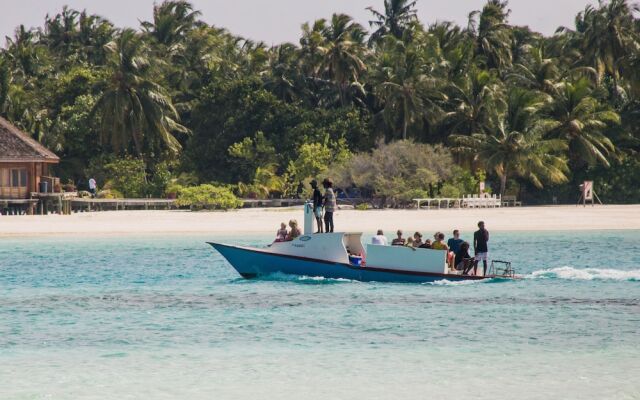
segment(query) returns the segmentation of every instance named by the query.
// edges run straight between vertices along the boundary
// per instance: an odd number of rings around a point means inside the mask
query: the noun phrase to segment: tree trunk
[[[402,139],[405,140],[407,139],[408,119],[408,114],[407,109],[408,111],[407,104],[407,100],[403,99],[402,103],[402,107],[403,115],[402,113],[403,119],[403,130]]]
[[[406,117],[404,118],[403,129],[403,133],[402,137],[404,141],[405,140],[407,139],[407,129],[408,125]]]
[[[501,198],[504,197],[506,186],[507,177],[506,173],[503,173],[500,177],[500,192]]]

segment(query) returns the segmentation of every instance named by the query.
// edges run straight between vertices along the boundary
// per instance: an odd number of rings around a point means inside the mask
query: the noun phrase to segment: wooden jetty
[[[70,204],[71,210],[76,211],[87,211],[126,210],[139,209],[148,210],[169,209],[176,208],[175,199],[158,199],[146,198],[124,199],[109,199],[87,198],[74,198],[69,200]]]

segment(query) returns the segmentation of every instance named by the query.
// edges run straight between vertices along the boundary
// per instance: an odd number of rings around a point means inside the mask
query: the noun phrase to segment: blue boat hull
[[[351,265],[301,257],[276,254],[256,249],[251,249],[215,243],[208,243],[213,247],[236,269],[241,276],[248,279],[278,273],[294,275],[363,281],[414,283],[424,283],[438,281],[445,279],[451,281],[476,280],[487,279],[483,277],[428,273],[408,271],[401,271],[378,268],[371,266],[360,267]]]

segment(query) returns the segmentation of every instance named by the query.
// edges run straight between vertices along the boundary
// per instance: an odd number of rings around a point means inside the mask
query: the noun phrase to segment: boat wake
[[[350,283],[361,283],[361,282],[353,280],[341,278],[329,278],[318,276],[294,275],[277,272],[266,275],[260,277],[260,280],[273,281],[294,282],[304,284],[327,284]]]
[[[622,281],[640,281],[640,270],[626,270],[590,268],[580,269],[567,266],[535,271],[523,277],[530,279],[552,279],[581,280]]]
[[[492,280],[491,279],[477,280],[452,281],[452,280],[444,279],[432,282],[427,282],[423,283],[424,285],[439,286],[459,286],[474,285],[486,283]]]

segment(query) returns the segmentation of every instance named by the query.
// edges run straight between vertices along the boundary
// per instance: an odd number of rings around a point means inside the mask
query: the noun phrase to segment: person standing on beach
[[[313,210],[316,221],[317,227],[318,228],[316,233],[323,233],[322,209],[323,207],[323,197],[318,187],[316,180],[312,180],[310,184],[313,189],[313,194],[312,198],[313,204]]]
[[[92,197],[95,197],[96,195],[97,184],[95,179],[93,177],[89,179],[88,184],[89,192],[91,193]]]
[[[474,275],[477,275],[477,269],[478,263],[481,259],[483,262],[483,276],[486,275],[487,268],[488,250],[489,232],[485,229],[485,225],[483,221],[479,221],[478,224],[479,230],[474,233],[474,250],[475,254],[474,267]]]
[[[335,194],[333,190],[333,183],[331,179],[325,178],[323,182],[323,185],[325,189],[324,200],[323,204],[324,208],[324,212],[325,232],[329,233],[334,231],[334,227],[333,214],[337,206]]]

